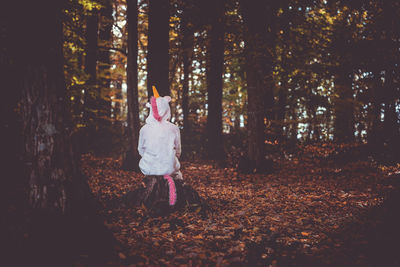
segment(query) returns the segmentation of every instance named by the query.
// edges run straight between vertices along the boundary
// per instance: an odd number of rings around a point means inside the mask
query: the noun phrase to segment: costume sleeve
[[[139,133],[138,148],[139,155],[143,157],[144,151],[144,138],[142,128]]]
[[[181,141],[180,132],[179,128],[176,129],[175,140],[175,144],[176,156],[179,158],[181,154]]]

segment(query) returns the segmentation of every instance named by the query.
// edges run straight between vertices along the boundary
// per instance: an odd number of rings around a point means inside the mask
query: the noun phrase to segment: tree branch
[[[103,49],[115,51],[119,52],[125,56],[127,56],[128,55],[126,51],[126,50],[120,48],[112,47],[102,46],[98,46],[98,48]]]

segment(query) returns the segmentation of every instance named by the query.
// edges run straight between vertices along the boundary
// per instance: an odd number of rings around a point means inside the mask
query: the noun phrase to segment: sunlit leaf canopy
[[[277,140],[281,130],[286,138],[301,141],[333,140],[341,134],[337,121],[341,119],[341,109],[353,119],[350,126],[351,138],[365,143],[373,130],[385,121],[385,107],[393,107],[399,113],[398,83],[393,83],[392,91],[395,95],[393,104],[385,103],[386,91],[379,90],[388,86],[385,78],[391,70],[394,76],[398,75],[399,45],[399,29],[396,17],[399,13],[398,3],[388,4],[383,1],[313,1],[284,1],[275,5],[274,32],[275,39],[273,67],[274,116],[266,119],[274,125],[266,130],[271,139]],[[170,2],[170,42],[169,49],[170,63],[169,76],[172,101],[172,122],[182,125],[183,120],[182,99],[182,81],[183,77],[182,58],[182,6],[187,5],[191,7],[190,24],[194,33],[194,39],[189,88],[189,107],[190,121],[199,128],[204,127],[207,118],[206,53],[208,42],[208,23],[203,4],[175,0]],[[226,1],[223,23],[225,32],[224,47],[223,99],[223,132],[229,135],[245,130],[247,119],[247,89],[246,85],[244,28],[239,1]],[[66,68],[65,72],[70,95],[75,97],[72,105],[76,120],[80,122],[79,102],[87,87],[88,76],[78,64],[83,64],[87,52],[85,34],[87,14],[95,10],[100,10],[104,5],[103,1],[80,0],[76,2],[71,0],[65,12],[68,19],[64,22]],[[112,108],[111,119],[123,123],[126,119],[126,58],[127,54],[126,1],[113,2],[112,22],[112,41],[109,45],[111,59],[110,71],[105,74],[98,70],[97,80],[106,74],[111,86],[100,90],[100,96],[111,101]],[[147,71],[146,62],[147,49],[148,5],[147,1],[139,1],[138,24],[139,43],[138,70],[140,117],[143,122],[147,112],[144,105],[147,99],[146,80]]]

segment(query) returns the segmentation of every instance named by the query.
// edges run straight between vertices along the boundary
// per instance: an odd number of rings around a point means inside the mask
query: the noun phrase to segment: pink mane
[[[160,120],[162,119],[158,112],[157,104],[156,99],[155,97],[151,97],[151,100],[150,100],[152,108],[154,118],[158,121],[162,121]]]

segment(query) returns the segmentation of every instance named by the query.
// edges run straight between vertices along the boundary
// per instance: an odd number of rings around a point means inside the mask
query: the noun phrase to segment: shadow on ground
[[[322,241],[318,246],[321,250],[308,255],[305,253],[298,253],[301,243],[294,244],[290,247],[280,246],[275,242],[273,237],[269,240],[264,240],[262,244],[250,244],[249,253],[247,257],[248,266],[276,266],[280,267],[285,266],[309,266],[313,267],[330,266],[351,266],[376,267],[380,266],[391,267],[400,266],[400,215],[399,211],[400,199],[400,176],[396,176],[387,181],[392,184],[394,189],[382,204],[367,211],[356,218],[353,218],[353,222],[343,226],[337,231],[329,233],[327,239]],[[262,260],[261,255],[264,250],[265,246],[269,246],[275,250],[275,256],[270,258],[275,259],[275,263],[270,260]]]

